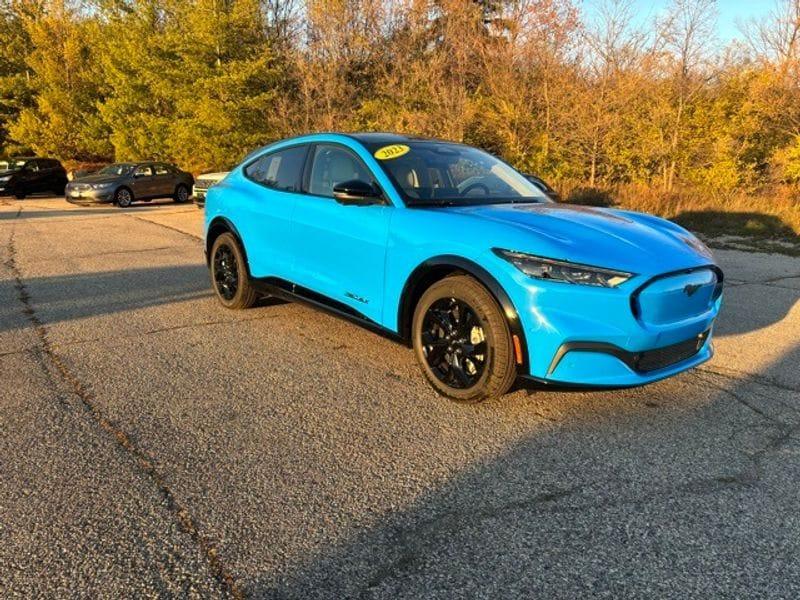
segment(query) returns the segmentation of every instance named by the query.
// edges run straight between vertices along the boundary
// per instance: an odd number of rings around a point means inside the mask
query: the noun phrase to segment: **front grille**
[[[215,182],[214,180],[202,179],[198,179],[195,183],[194,188],[200,190],[206,190],[210,188]]]
[[[682,342],[660,348],[639,353],[635,358],[635,368],[641,372],[648,372],[668,367],[688,359],[696,355],[703,346],[709,334],[708,330],[698,336]]]
[[[714,267],[703,267],[687,271],[659,276],[651,280],[634,292],[632,299],[632,308],[635,316],[645,324],[658,326],[680,322],[706,314],[713,310],[715,302],[720,294],[722,277],[720,271]]]

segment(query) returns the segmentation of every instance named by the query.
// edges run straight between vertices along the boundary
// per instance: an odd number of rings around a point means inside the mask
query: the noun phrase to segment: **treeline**
[[[501,155],[518,167],[556,181],[581,181],[590,186],[634,183],[669,191],[684,184],[717,191],[746,190],[800,182],[800,0],[777,0],[769,17],[745,25],[744,39],[724,46],[715,39],[717,8],[714,0],[674,0],[668,9],[643,25],[629,0],[597,0],[582,7],[569,0],[0,0],[0,143],[5,153],[33,152],[83,162],[153,158],[174,161],[194,172],[229,167],[254,147],[288,135],[317,130],[392,130],[466,141]]]

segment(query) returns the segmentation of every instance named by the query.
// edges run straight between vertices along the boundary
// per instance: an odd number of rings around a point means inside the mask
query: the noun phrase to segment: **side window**
[[[309,194],[333,198],[333,189],[336,184],[355,179],[373,184],[374,178],[362,161],[351,151],[341,146],[320,144],[315,147],[309,186]]]
[[[152,166],[146,165],[144,166],[140,166],[136,168],[134,175],[138,177],[148,177],[153,175],[153,171]]]
[[[300,191],[300,182],[308,146],[296,146],[263,155],[244,169],[248,178],[269,188],[282,191],[295,192]]]
[[[38,162],[39,161],[33,160],[26,163],[25,167],[27,171],[34,172],[38,172],[40,169]]]
[[[165,165],[161,164],[157,164],[156,166],[155,164],[155,174],[158,175],[167,175],[171,173],[170,169]]]

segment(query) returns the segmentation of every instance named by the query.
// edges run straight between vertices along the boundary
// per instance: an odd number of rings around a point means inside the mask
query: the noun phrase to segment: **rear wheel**
[[[117,190],[114,195],[114,202],[117,206],[121,208],[125,208],[130,207],[134,199],[132,192],[127,188],[124,187]]]
[[[468,275],[454,275],[433,284],[422,296],[415,309],[412,326],[413,343],[416,356],[429,383],[439,392],[456,401],[474,402],[503,395],[512,385],[516,376],[512,338],[506,320],[498,303],[478,281]]]
[[[210,267],[212,282],[219,301],[227,308],[234,309],[244,309],[252,307],[257,299],[257,295],[249,281],[245,258],[237,239],[230,233],[224,233],[217,238],[212,246]]]
[[[173,196],[174,201],[177,203],[184,203],[188,201],[190,195],[188,187],[185,185],[181,184],[177,186]]]

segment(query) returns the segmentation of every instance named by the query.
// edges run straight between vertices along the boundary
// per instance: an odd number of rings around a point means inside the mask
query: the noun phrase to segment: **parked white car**
[[[226,177],[229,172],[224,172],[206,173],[198,176],[195,180],[193,191],[193,195],[195,203],[199,208],[204,207],[206,194],[208,189]]]

